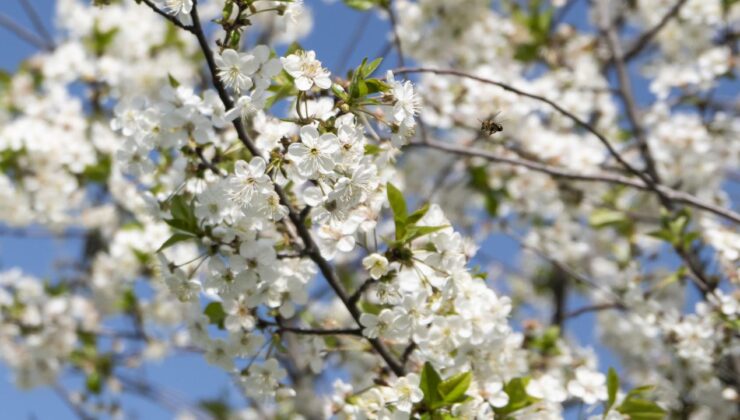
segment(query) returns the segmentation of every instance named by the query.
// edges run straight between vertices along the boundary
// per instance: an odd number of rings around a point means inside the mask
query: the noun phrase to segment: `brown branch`
[[[688,0],[678,0],[674,5],[663,17],[658,23],[639,37],[625,53],[623,57],[625,61],[629,61],[638,55],[667,24],[672,19],[677,16],[683,6]]]
[[[639,119],[637,105],[636,101],[634,97],[630,79],[625,62],[616,30],[613,27],[605,28],[605,37],[615,64],[618,82],[619,95],[622,99],[628,119],[633,129],[635,139],[641,154],[645,162],[647,172],[656,184],[660,183],[660,177],[657,171],[657,167],[647,141],[644,130]]]
[[[258,321],[258,327],[263,327],[267,326],[276,327],[278,333],[283,332],[288,332],[301,335],[318,335],[322,336],[331,335],[352,335],[362,337],[362,328],[325,329],[292,327],[284,325],[282,322],[273,322],[268,320],[260,319]]]
[[[616,309],[624,310],[625,308],[623,304],[612,302],[607,302],[605,303],[595,304],[582,307],[576,309],[569,312],[564,315],[564,319],[571,319],[590,312],[597,312],[605,310]]]
[[[394,38],[394,42],[397,53],[399,65],[404,68],[405,62],[404,54],[402,49],[400,36],[397,29],[397,20],[389,0],[387,7],[384,9],[387,11]]]
[[[644,181],[647,185],[651,185],[652,181],[645,173],[633,166],[623,158],[606,138],[588,123],[562,107],[553,101],[542,96],[523,91],[507,84],[456,70],[448,69],[438,69],[418,67],[416,68],[400,68],[392,71],[397,74],[410,73],[429,73],[441,75],[447,75],[465,78],[497,86],[507,91],[545,103],[599,139],[613,158],[629,171]]]
[[[652,191],[652,188],[641,181],[624,176],[607,174],[585,174],[573,172],[563,168],[525,159],[512,158],[499,155],[482,149],[463,147],[433,140],[425,142],[411,142],[409,146],[435,149],[463,156],[478,157],[494,162],[523,167],[538,172],[545,173],[554,177],[578,181],[607,183],[626,186],[644,191]],[[740,224],[740,215],[728,209],[705,202],[687,193],[660,185],[658,189],[671,200],[683,203],[714,214]]]
[[[336,71],[340,73],[344,71],[352,54],[355,50],[357,45],[362,38],[366,30],[372,16],[372,13],[363,13],[352,36],[340,55],[340,60],[336,67]]]
[[[660,190],[660,178],[646,138],[644,129],[639,119],[637,105],[633,93],[631,82],[621,49],[621,45],[616,28],[605,20],[601,25],[601,32],[606,41],[616,67],[618,82],[619,96],[622,98],[627,116],[634,133],[640,154],[645,162],[647,172],[651,177],[642,179],[654,191],[663,207],[674,213],[679,210],[673,201]],[[674,250],[681,258],[689,269],[691,275],[690,277],[703,294],[712,290],[716,285],[705,272],[697,252],[677,244],[673,244]]]
[[[171,15],[164,11],[160,9],[150,0],[142,0],[142,4],[143,3],[156,13],[163,17],[169,21],[176,26],[180,28],[189,32],[194,33],[194,27],[191,25],[186,25],[179,21],[175,16]],[[195,1],[192,8],[195,9]]]
[[[350,305],[355,306],[361,297],[364,292],[372,285],[378,281],[371,278],[369,278],[361,285],[359,287],[350,297],[349,302]]]
[[[72,395],[58,383],[51,386],[55,393],[80,420],[92,420],[95,418],[88,414],[80,404],[74,400]]]
[[[33,26],[40,36],[46,41],[47,47],[49,50],[53,50],[55,47],[55,43],[52,37],[46,29],[39,15],[35,9],[30,3],[29,0],[19,0],[19,2],[23,8],[25,13],[29,18]]]
[[[0,14],[0,26],[5,28],[12,32],[21,39],[27,42],[37,48],[50,51],[51,47],[41,38],[23,27],[10,17],[4,14]]]

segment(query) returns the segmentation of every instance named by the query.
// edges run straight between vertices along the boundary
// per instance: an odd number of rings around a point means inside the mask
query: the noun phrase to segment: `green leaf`
[[[193,207],[191,203],[188,203],[184,197],[179,195],[177,196],[173,196],[169,201],[170,211],[173,218],[165,221],[169,225],[177,229],[188,233],[197,234],[198,232],[197,218],[195,216]]]
[[[97,20],[94,24],[92,34],[92,38],[89,45],[96,55],[100,56],[104,54],[106,50],[112,43],[120,28],[115,27],[110,29],[106,31],[102,31],[99,26]]]
[[[420,380],[420,388],[424,395],[424,400],[423,400],[428,407],[432,407],[434,404],[442,401],[442,396],[440,393],[438,388],[442,381],[439,375],[434,368],[429,362],[426,362],[422,370]]]
[[[87,376],[85,384],[88,391],[94,394],[99,394],[102,390],[102,380],[101,376],[97,371],[93,371]]]
[[[377,154],[381,152],[381,148],[378,145],[369,143],[365,145],[364,150],[364,154],[367,155],[373,155]]]
[[[331,88],[334,94],[341,99],[345,101],[349,101],[349,97],[347,93],[344,89],[344,88],[337,84],[332,84]]]
[[[651,391],[656,387],[652,385],[643,385],[645,386],[641,386],[634,388],[627,393],[626,399],[628,399],[639,396]]]
[[[156,252],[158,253],[171,246],[179,242],[189,240],[194,238],[194,236],[190,234],[184,233],[174,233],[170,238],[165,241],[162,245]]]
[[[501,416],[504,416],[527,407],[540,400],[539,399],[531,396],[526,393],[526,387],[529,381],[529,377],[523,377],[521,378],[515,378],[511,380],[504,386],[504,390],[509,397],[509,403],[504,407],[498,408],[494,408],[495,413]]]
[[[616,370],[610,367],[608,371],[607,378],[608,401],[605,409],[605,413],[609,411],[615,402],[616,400],[617,393],[619,389],[619,378]]]
[[[472,378],[472,372],[466,372],[455,375],[439,384],[438,390],[442,397],[444,402],[452,404],[462,402],[466,398],[465,393],[469,388]]]
[[[220,328],[224,329],[224,321],[226,314],[220,302],[211,302],[206,306],[204,310],[204,314],[209,318],[209,323],[216,325]]]
[[[435,226],[422,226],[410,225],[405,227],[405,232],[400,241],[403,243],[407,243],[412,241],[423,236],[433,233],[446,228],[450,227],[449,225]]]
[[[589,224],[593,227],[597,229],[625,222],[627,216],[623,212],[614,210],[606,209],[597,209],[593,211],[589,218]]]
[[[387,197],[394,216],[396,239],[399,240],[405,236],[405,227],[407,216],[408,218],[406,204],[402,193],[391,183],[386,183],[387,193]]]
[[[177,88],[180,86],[180,82],[174,77],[173,78],[172,74],[168,73],[168,79],[169,83],[172,88]]]
[[[377,58],[368,64],[363,68],[363,72],[362,76],[363,78],[367,78],[371,76],[375,70],[379,67],[383,60],[382,56],[381,58]]]
[[[377,5],[378,5],[379,1],[377,0],[342,0],[346,5],[357,10],[364,11],[368,10],[372,8]]]
[[[220,399],[208,399],[206,400],[201,400],[198,404],[199,408],[200,407],[211,415],[216,420],[228,420],[231,414],[231,410],[229,406],[227,401]]]
[[[285,53],[285,57],[286,56],[296,53],[295,52],[304,50],[301,45],[297,42],[292,42],[294,43],[290,44]]]
[[[137,309],[138,301],[137,297],[132,289],[128,289],[123,293],[121,297],[117,303],[117,307],[123,312],[130,313]]]
[[[428,202],[408,216],[407,220],[406,221],[410,224],[414,224],[418,222],[428,211],[430,206]]]
[[[390,90],[390,87],[386,83],[381,80],[377,79],[367,79],[365,81],[368,90],[368,94],[372,94],[380,92],[385,92]]]
[[[171,213],[174,219],[187,220],[189,217],[189,206],[187,202],[183,196],[178,195],[172,197],[170,201],[171,209]]]
[[[660,420],[666,418],[666,411],[659,406],[653,401],[636,398],[627,398],[616,410],[622,414],[628,415],[631,420]]]
[[[102,183],[106,182],[111,172],[111,161],[110,157],[104,156],[106,157],[101,157],[95,165],[89,165],[84,168],[82,175],[88,180],[93,182]]]

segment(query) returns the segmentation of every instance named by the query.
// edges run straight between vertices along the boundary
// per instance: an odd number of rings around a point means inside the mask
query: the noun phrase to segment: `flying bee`
[[[489,136],[499,132],[503,132],[503,126],[501,122],[497,120],[497,116],[502,112],[498,111],[492,116],[485,120],[478,120],[481,122],[481,126],[480,131],[485,133]]]

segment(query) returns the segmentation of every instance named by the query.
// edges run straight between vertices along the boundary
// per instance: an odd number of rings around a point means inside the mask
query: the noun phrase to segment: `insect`
[[[478,120],[481,122],[481,126],[480,130],[490,136],[496,133],[503,131],[503,126],[501,122],[496,120],[497,116],[502,112],[499,111],[492,116],[485,120]]]

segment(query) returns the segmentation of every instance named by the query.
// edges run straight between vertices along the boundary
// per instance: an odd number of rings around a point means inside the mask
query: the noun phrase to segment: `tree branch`
[[[619,96],[622,98],[628,118],[633,129],[634,135],[641,154],[645,162],[647,172],[656,184],[660,183],[660,177],[657,171],[657,167],[646,139],[644,130],[638,116],[637,104],[633,95],[630,78],[627,69],[622,53],[621,46],[616,30],[612,27],[604,28],[608,47],[611,52],[616,69],[618,81]]]
[[[613,158],[629,171],[641,179],[648,185],[652,185],[652,180],[641,171],[633,166],[622,157],[606,138],[588,123],[549,99],[542,96],[526,92],[507,84],[456,70],[435,69],[431,68],[418,67],[416,68],[400,68],[392,71],[397,74],[410,73],[429,73],[441,75],[448,75],[466,78],[488,84],[497,86],[507,91],[545,103],[599,139]]]
[[[644,191],[652,191],[653,188],[638,180],[624,176],[607,174],[585,174],[573,172],[563,168],[525,159],[512,158],[503,156],[482,149],[463,147],[429,139],[426,143],[420,142],[411,142],[409,146],[435,149],[463,156],[478,157],[494,162],[523,167],[538,172],[545,173],[554,177],[578,181],[608,183],[626,186]],[[708,212],[740,224],[740,215],[728,209],[705,202],[687,193],[660,185],[658,189],[671,200],[683,203]]]
[[[0,14],[0,26],[5,28],[12,32],[21,39],[27,42],[37,48],[48,51],[51,51],[51,47],[40,37],[19,25],[14,19],[4,14]]]
[[[392,8],[391,2],[389,0],[387,7],[385,8],[389,16],[389,19],[393,34],[394,38],[394,42],[397,53],[398,58],[399,66],[404,67],[405,65],[405,59],[402,48],[401,44],[401,40],[397,28],[397,21],[396,16]]]
[[[176,26],[180,28],[189,32],[194,33],[194,29],[193,26],[186,25],[179,21],[175,16],[171,15],[164,11],[160,9],[150,0],[142,0],[142,4],[143,3],[156,13],[163,17],[169,21]],[[193,9],[195,9],[195,2],[193,5]]]
[[[605,310],[614,309],[625,309],[624,305],[619,303],[609,302],[604,303],[596,304],[586,306],[573,310],[569,312],[564,315],[564,319],[569,319],[574,318],[586,313],[593,312],[597,312]]]
[[[35,29],[41,37],[46,41],[47,47],[49,50],[53,50],[55,47],[55,43],[52,37],[46,29],[39,15],[35,9],[28,0],[18,0]]]
[[[625,61],[629,61],[640,53],[667,24],[672,19],[677,16],[683,6],[688,0],[678,0],[674,5],[663,17],[656,25],[641,35],[626,52],[623,57]]]
[[[281,322],[273,322],[268,320],[258,319],[258,326],[260,327],[269,326],[276,327],[278,332],[288,332],[301,335],[318,335],[322,336],[329,335],[353,335],[362,337],[362,328],[328,329],[306,328],[286,326]]]

